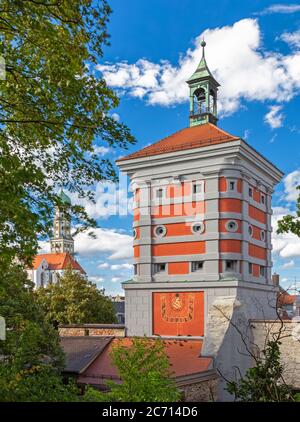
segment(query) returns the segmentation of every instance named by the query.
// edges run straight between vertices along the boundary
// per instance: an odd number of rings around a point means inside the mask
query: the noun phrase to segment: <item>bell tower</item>
[[[59,194],[60,200],[61,198],[62,205],[55,208],[55,212],[53,230],[53,236],[50,241],[51,249],[51,253],[69,253],[70,255],[74,255],[74,241],[71,235],[71,220],[68,214],[68,209],[71,205],[71,201],[69,197],[61,190]]]
[[[206,44],[204,40],[201,42],[202,50],[202,58],[195,72],[187,81],[190,91],[190,127],[191,127],[208,123],[217,124],[217,95],[218,87],[220,86],[211,73],[207,65],[205,57],[205,48]]]

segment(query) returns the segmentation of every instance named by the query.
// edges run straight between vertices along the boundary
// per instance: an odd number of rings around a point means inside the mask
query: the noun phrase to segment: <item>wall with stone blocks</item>
[[[74,336],[105,336],[124,337],[125,335],[125,327],[101,327],[97,328],[91,327],[86,327],[83,325],[81,326],[75,327],[69,326],[59,327],[59,334],[61,337]]]
[[[251,323],[251,329],[254,344],[257,345],[259,350],[262,350],[265,346],[266,339],[271,339],[280,332],[280,341],[281,361],[284,367],[284,378],[286,383],[291,385],[296,389],[300,389],[300,321],[284,320],[282,325],[280,321],[254,321],[249,322]]]
[[[248,368],[252,366],[253,362],[251,356],[248,351],[252,340],[252,333],[249,321],[255,318],[260,319],[274,316],[275,310],[273,306],[275,302],[274,292],[253,289],[252,288],[237,288],[236,294],[231,296],[214,296],[211,301],[208,311],[206,331],[201,352],[202,356],[212,356],[215,360],[215,366],[222,375],[218,387],[218,400],[223,401],[232,400],[232,397],[225,390],[226,385],[224,378],[231,380],[239,378],[240,373],[244,374]]]
[[[217,391],[218,379],[214,378],[196,383],[191,383],[191,384],[179,387],[179,390],[183,393],[183,402],[212,402],[216,400],[217,395]]]

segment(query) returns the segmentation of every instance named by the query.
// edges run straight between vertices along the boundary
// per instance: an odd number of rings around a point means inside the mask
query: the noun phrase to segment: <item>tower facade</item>
[[[70,217],[68,213],[68,209],[71,205],[71,201],[69,197],[61,190],[59,195],[63,206],[55,207],[55,213],[53,227],[53,236],[50,241],[51,253],[69,253],[70,255],[74,255],[74,241],[71,234],[71,221]]]
[[[270,303],[275,299],[276,292],[271,281],[271,199],[274,185],[280,181],[282,174],[276,167],[238,136],[234,136],[217,127],[217,83],[209,71],[205,60],[203,43],[203,56],[195,73],[188,81],[191,93],[190,126],[133,154],[118,160],[118,167],[129,175],[134,196],[133,236],[134,260],[134,278],[124,284],[126,303],[126,322],[128,335],[204,337],[208,307],[218,296],[233,296],[246,303],[247,318],[274,318],[274,310]],[[194,105],[195,96],[200,105]]]

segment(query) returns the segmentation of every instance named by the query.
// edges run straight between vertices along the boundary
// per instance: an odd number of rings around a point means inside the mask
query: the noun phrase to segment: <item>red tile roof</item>
[[[179,131],[155,143],[127,156],[121,158],[117,161],[122,161],[155,155],[196,148],[224,143],[240,139],[240,138],[232,135],[210,123],[186,128]]]
[[[50,270],[59,270],[66,269],[70,267],[75,270],[77,270],[84,274],[85,274],[85,272],[78,262],[69,254],[67,253],[49,253],[47,254],[40,254],[36,256],[33,260],[33,264],[32,268],[37,269],[41,263],[43,259],[45,259],[47,263]]]
[[[169,340],[163,340],[174,377],[178,377],[196,374],[210,370],[212,367],[212,358],[200,356],[202,345],[202,340],[178,340],[171,339]],[[132,343],[131,338],[122,338],[120,339],[114,339],[84,372],[78,381],[84,383],[99,384],[103,384],[105,379],[119,379],[118,371],[113,365],[110,358],[111,347],[118,344],[129,347]]]
[[[278,302],[279,306],[289,305],[293,305],[296,300],[297,296],[298,295],[282,294],[281,294],[278,299]]]

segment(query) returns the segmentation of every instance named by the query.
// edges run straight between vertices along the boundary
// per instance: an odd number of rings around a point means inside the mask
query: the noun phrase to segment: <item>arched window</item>
[[[44,287],[45,277],[45,273],[43,272],[41,273],[40,282],[40,287]]]
[[[209,95],[209,112],[213,114],[216,114],[216,109],[215,111],[216,103],[216,94],[211,88]]]
[[[201,114],[206,112],[206,99],[205,90],[202,88],[198,88],[194,93],[193,113],[196,114]]]

